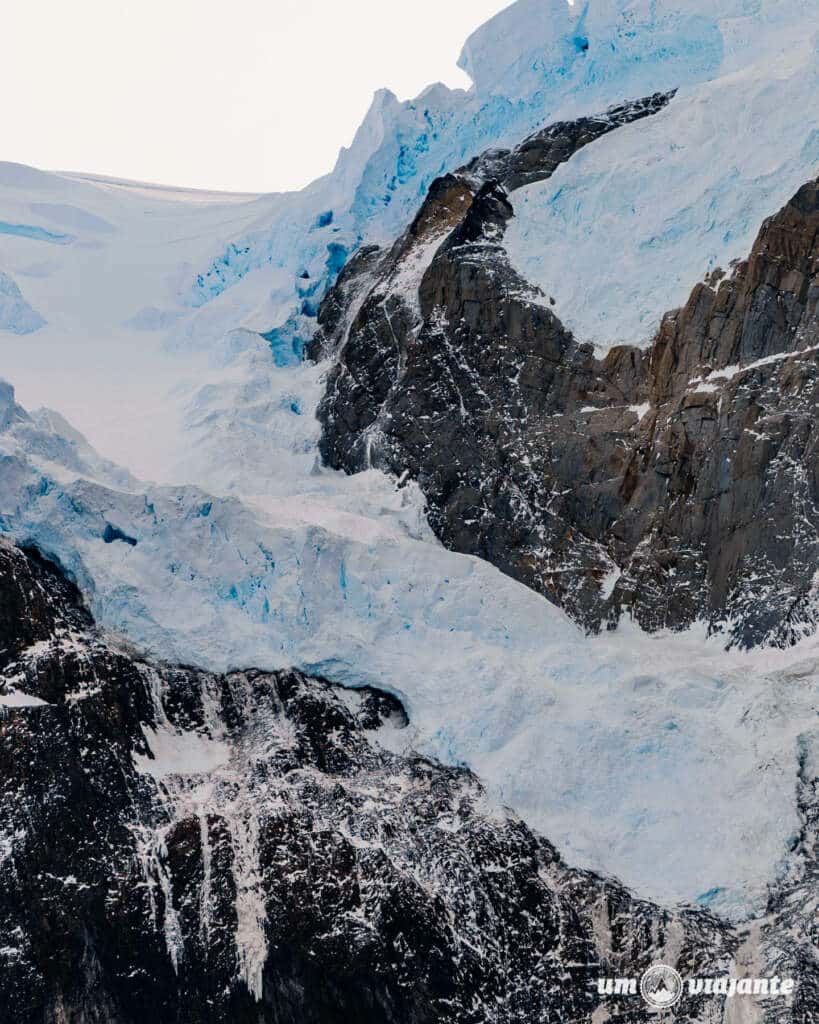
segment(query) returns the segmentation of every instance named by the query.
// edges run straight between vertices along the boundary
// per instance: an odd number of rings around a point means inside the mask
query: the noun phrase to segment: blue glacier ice
[[[39,225],[17,224],[0,221],[0,234],[10,235],[60,245],[67,245],[74,241],[73,236],[66,234],[53,232]]]
[[[17,334],[29,334],[44,326],[45,322],[42,316],[27,303],[15,281],[8,275],[0,271],[0,330],[8,331]]]
[[[767,211],[765,201],[797,187],[816,149],[808,144],[809,98],[816,66],[810,39],[816,28],[816,9],[806,0],[784,5],[775,0],[690,0],[684,5],[663,0],[587,0],[570,5],[563,0],[519,0],[476,31],[465,44],[459,63],[475,83],[470,90],[451,90],[438,83],[413,100],[401,102],[388,90],[379,91],[350,148],[342,151],[333,172],[282,203],[273,217],[230,242],[197,275],[185,297],[193,306],[208,303],[258,268],[270,265],[292,272],[289,316],[298,312],[295,278],[301,266],[325,287],[342,267],[343,258],[327,258],[330,250],[349,255],[363,242],[390,242],[409,221],[433,179],[488,148],[513,144],[548,121],[602,111],[609,105],[662,90],[689,89],[664,117],[664,138],[652,152],[661,156],[663,144],[685,146],[691,107],[684,100],[712,82],[713,115],[728,124],[749,98],[758,100],[760,120],[775,103],[800,101],[790,113],[784,139],[776,140],[775,121],[755,143],[773,163],[767,177],[778,174],[779,188],[766,188],[746,173],[732,216],[743,198],[749,200],[748,223],[757,225]],[[539,242],[560,232],[568,219],[573,244],[600,225],[600,207],[583,198],[584,208],[574,205],[562,221],[535,222],[532,239],[538,280],[559,290],[567,270],[567,251],[556,243],[542,255]],[[740,88],[720,101],[719,91],[735,87],[734,78],[781,55],[783,48],[794,47],[794,60],[811,71],[798,85],[777,74],[765,76],[767,88]],[[606,183],[616,190],[620,165],[615,143],[607,138],[590,148],[607,174]],[[646,200],[658,224],[681,215],[682,203],[652,193]],[[741,255],[750,230],[738,228],[718,256]],[[732,132],[727,128],[721,138],[709,137],[709,142],[728,163],[734,150]],[[628,165],[622,188],[637,185],[643,176]],[[645,335],[663,309],[653,309],[642,316]],[[701,242],[700,236],[683,237],[682,228],[675,251]],[[678,296],[678,289],[660,290],[655,304]],[[574,161],[562,169],[561,180],[573,180]],[[805,129],[798,146],[790,122]],[[678,276],[688,275],[694,259],[687,259]],[[644,159],[640,169],[651,175],[651,160]],[[601,247],[596,238],[583,251],[584,266],[592,244]],[[563,202],[574,202],[576,193],[567,189]],[[594,178],[597,202],[605,191]],[[642,124],[633,127],[632,136],[645,132]]]

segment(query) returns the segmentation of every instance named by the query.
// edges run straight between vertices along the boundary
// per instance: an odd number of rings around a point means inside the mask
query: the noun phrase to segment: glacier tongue
[[[403,699],[413,724],[408,738],[420,751],[476,769],[495,793],[556,842],[570,860],[619,877],[659,901],[714,899],[723,910],[739,915],[759,906],[798,823],[794,789],[799,734],[815,725],[816,644],[791,652],[726,653],[695,635],[651,637],[628,629],[596,639],[587,638],[556,608],[480,560],[447,552],[430,541],[414,491],[400,490],[375,471],[348,478],[324,471],[312,477],[314,492],[253,499],[216,498],[194,487],[179,490],[129,483],[74,440],[59,436],[60,420],[30,417],[13,406],[0,439],[1,528],[55,557],[79,582],[101,624],[164,658],[214,669],[295,666],[352,686],[375,685]]]

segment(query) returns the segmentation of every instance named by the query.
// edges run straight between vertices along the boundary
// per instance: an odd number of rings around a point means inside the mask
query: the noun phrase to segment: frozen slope
[[[606,348],[618,343],[649,342],[664,312],[685,303],[693,283],[719,267],[728,272],[731,261],[745,257],[763,220],[782,205],[819,167],[819,112],[815,100],[819,86],[817,51],[819,8],[800,21],[803,38],[789,43],[772,29],[764,38],[765,51],[751,64],[699,85],[684,88],[666,109],[643,124],[626,127],[581,152],[548,181],[523,188],[514,197],[515,216],[506,234],[506,245],[515,268],[556,301],[555,311],[577,336]]]
[[[584,636],[560,611],[481,561],[447,552],[428,542],[412,492],[397,490],[373,472],[341,482],[331,473],[316,480],[333,491],[307,499],[267,498],[252,504],[212,497],[197,488],[178,490],[138,485],[95,457],[75,439],[66,441],[61,423],[27,416],[6,393],[0,445],[1,528],[53,555],[79,581],[99,621],[158,655],[211,668],[296,666],[353,686],[372,684],[394,692],[407,704],[418,749],[476,769],[496,794],[557,843],[571,861],[612,874],[662,902],[699,899],[737,914],[760,906],[798,825],[795,801],[798,735],[817,729],[817,653],[814,646],[785,653],[730,655],[694,636],[649,637],[626,630],[594,640]]]
[[[7,310],[15,292],[36,311],[37,323],[24,309],[16,314],[11,329],[28,328],[25,340],[19,344],[1,330],[9,327],[7,316],[0,318],[0,340],[3,345],[3,374],[14,381],[22,398],[30,405],[45,404],[58,409],[95,442],[99,449],[144,475],[166,478],[186,447],[184,417],[188,402],[203,383],[220,380],[226,362],[235,359],[230,347],[230,331],[245,325],[264,329],[278,313],[269,307],[270,282],[258,282],[259,288],[214,304],[207,317],[194,318],[179,306],[178,293],[194,265],[221,234],[239,230],[275,205],[276,199],[218,196],[47,174],[12,164],[0,164],[0,241],[0,267],[9,285],[1,288],[0,309]],[[199,339],[182,354],[174,352],[172,333],[187,328]]]

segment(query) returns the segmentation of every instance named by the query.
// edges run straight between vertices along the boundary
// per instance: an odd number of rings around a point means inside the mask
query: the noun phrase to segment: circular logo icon
[[[656,964],[648,969],[643,975],[640,982],[640,992],[645,1002],[650,1006],[657,1009],[667,1009],[674,1006],[681,999],[683,988],[683,983],[680,974],[672,968],[662,964]]]

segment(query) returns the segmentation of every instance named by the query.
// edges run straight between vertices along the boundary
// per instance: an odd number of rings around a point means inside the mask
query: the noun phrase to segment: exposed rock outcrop
[[[598,134],[595,119],[553,126],[511,152],[491,152],[434,184],[413,225],[388,253],[367,252],[352,263],[323,306],[312,355],[334,359],[319,415],[323,426],[322,453],[329,464],[353,472],[372,465],[418,480],[427,499],[430,523],[448,547],[484,558],[559,604],[592,630],[615,623],[626,610],[646,629],[683,628],[700,619],[741,645],[791,643],[814,629],[819,615],[814,577],[819,567],[816,442],[819,269],[819,187],[812,181],[763,226],[749,260],[696,286],[686,306],[667,315],[651,348],[617,347],[601,358],[564,328],[545,296],[532,288],[511,268],[501,242],[519,185],[545,176]],[[611,127],[660,108],[669,98],[657,96],[616,112]]]

